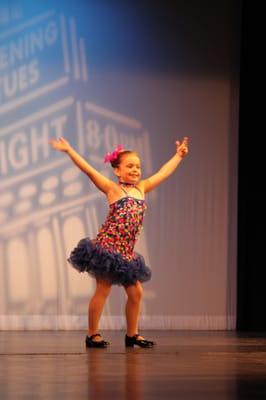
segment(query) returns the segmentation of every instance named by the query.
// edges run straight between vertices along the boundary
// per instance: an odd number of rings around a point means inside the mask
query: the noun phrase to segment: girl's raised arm
[[[94,168],[83,158],[74,150],[67,140],[62,137],[58,139],[51,139],[50,142],[53,148],[59,151],[67,153],[74,163],[89,177],[99,190],[107,194],[114,184],[112,180],[108,179]]]
[[[188,137],[184,137],[181,145],[179,141],[176,141],[176,154],[167,162],[162,166],[158,172],[146,179],[140,182],[140,185],[145,193],[146,193],[154,189],[173,173],[186,154],[187,156],[188,150]]]

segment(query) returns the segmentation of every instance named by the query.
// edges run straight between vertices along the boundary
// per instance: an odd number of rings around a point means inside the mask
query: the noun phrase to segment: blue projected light
[[[66,260],[79,239],[86,237],[95,238],[108,211],[107,199],[65,153],[55,151],[49,143],[51,138],[65,137],[81,156],[106,177],[117,180],[110,165],[103,162],[105,154],[120,144],[125,148],[137,151],[141,160],[143,178],[148,178],[176,155],[176,141],[189,135],[191,145],[188,160],[159,189],[148,194],[145,224],[136,248],[154,272],[154,280],[147,288],[143,306],[149,318],[142,320],[147,328],[227,327],[234,313],[226,309],[228,271],[234,272],[232,243],[228,238],[228,229],[232,227],[230,238],[234,237],[235,181],[233,150],[237,142],[238,47],[236,31],[239,27],[235,1],[218,1],[215,7],[204,7],[202,2],[164,2],[120,0],[0,0],[0,329],[84,328],[88,323],[84,314],[88,298],[94,291],[94,281],[89,277],[81,276],[68,265]],[[106,328],[121,329],[124,320],[121,315],[121,299],[117,291],[106,309]],[[213,290],[214,282],[222,282],[218,292]]]
[[[141,121],[129,112],[125,113],[113,108],[112,101],[107,105],[111,93],[107,93],[103,105],[99,100],[95,101],[91,85],[95,71],[90,65],[92,48],[96,46],[98,36],[90,37],[91,28],[90,22],[94,21],[94,30],[98,30],[94,18],[96,14],[100,16],[101,8],[89,7],[78,1],[75,7],[36,2],[18,2],[11,5],[1,5],[0,12],[0,207],[0,243],[3,248],[0,259],[6,267],[6,279],[12,284],[17,279],[14,267],[19,259],[23,277],[20,295],[14,295],[12,291],[5,293],[4,298],[8,303],[7,307],[23,309],[31,302],[30,279],[31,260],[27,257],[31,251],[35,252],[34,268],[43,296],[40,307],[48,312],[50,308],[56,307],[58,292],[48,281],[50,277],[42,275],[44,258],[50,257],[50,267],[55,257],[65,265],[67,252],[73,247],[75,241],[88,230],[91,236],[95,235],[106,210],[102,205],[102,196],[89,179],[76,168],[64,154],[54,151],[48,142],[52,138],[63,136],[86,158],[98,169],[108,176],[110,172],[109,166],[103,163],[104,154],[120,143],[126,148],[133,148],[145,156],[144,172],[151,170],[149,135]],[[85,301],[88,291],[87,286],[77,292],[70,284],[65,287],[73,301],[71,308],[78,299]],[[50,273],[56,282],[61,273],[67,282],[69,273],[65,266],[55,265]],[[103,13],[101,23],[107,18],[111,10],[107,8]],[[108,50],[103,47],[96,49],[99,54]],[[34,240],[28,241],[30,232],[34,232]],[[39,245],[45,241],[45,248]],[[90,14],[84,16],[83,10]]]

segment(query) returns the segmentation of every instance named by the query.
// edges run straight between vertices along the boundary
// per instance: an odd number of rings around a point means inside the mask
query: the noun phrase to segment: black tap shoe
[[[155,342],[144,339],[139,339],[137,338],[141,335],[137,334],[135,334],[135,335],[131,337],[126,335],[125,338],[125,346],[128,347],[132,347],[135,345],[139,346],[143,348],[149,348],[153,347],[156,343]]]
[[[95,348],[103,348],[107,347],[110,343],[106,341],[103,340],[99,341],[95,341],[92,339],[98,336],[100,337],[102,336],[98,333],[95,334],[90,336],[86,336],[85,343],[86,343],[86,347],[90,348],[94,347]]]

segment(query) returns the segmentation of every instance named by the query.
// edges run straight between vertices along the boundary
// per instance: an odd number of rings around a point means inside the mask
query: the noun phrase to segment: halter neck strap
[[[139,188],[137,186],[133,185],[132,184],[132,188],[135,188],[143,197],[143,194]],[[128,196],[129,195],[127,191],[120,185],[119,185],[123,192]]]
[[[128,192],[121,186],[120,186],[122,191],[128,196]]]

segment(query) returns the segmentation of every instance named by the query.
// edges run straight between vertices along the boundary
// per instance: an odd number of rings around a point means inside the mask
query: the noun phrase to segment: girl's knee
[[[137,302],[141,301],[141,300],[143,296],[143,290],[142,286],[139,282],[134,285],[132,285],[126,288],[126,290],[128,297],[131,301]]]
[[[96,292],[97,295],[103,297],[107,297],[109,295],[112,286],[108,282],[102,281],[97,281]]]

